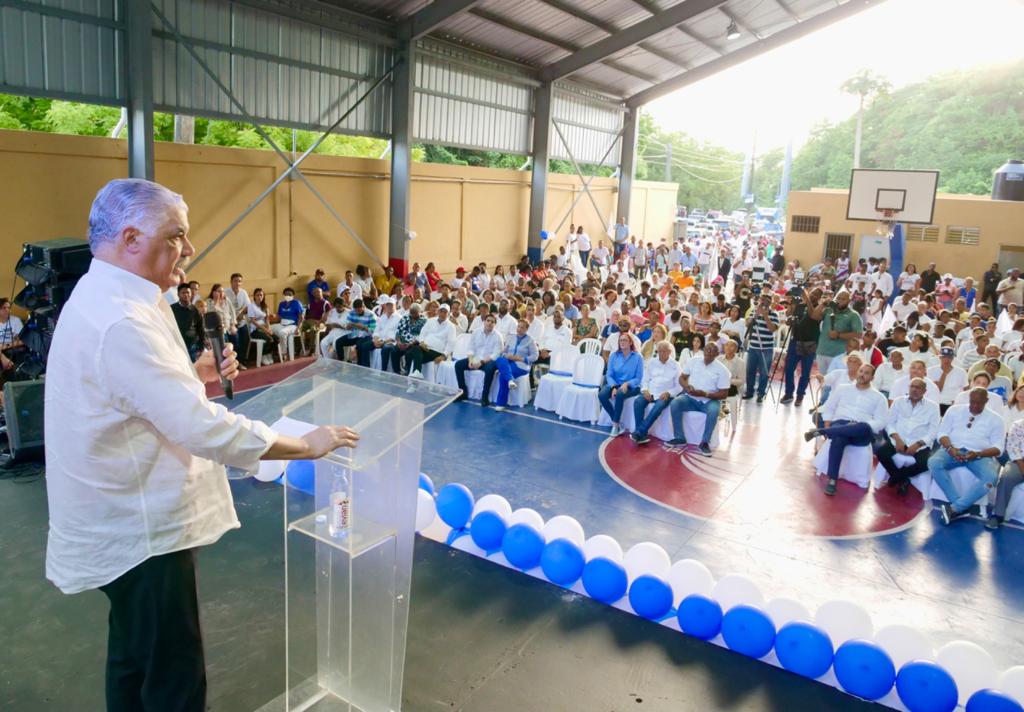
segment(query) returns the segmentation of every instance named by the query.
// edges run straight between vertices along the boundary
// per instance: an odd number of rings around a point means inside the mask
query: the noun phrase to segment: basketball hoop
[[[884,236],[890,239],[893,237],[894,229],[898,221],[898,216],[901,211],[892,209],[881,209],[882,219],[878,221],[878,226],[876,229],[876,233],[881,236]]]

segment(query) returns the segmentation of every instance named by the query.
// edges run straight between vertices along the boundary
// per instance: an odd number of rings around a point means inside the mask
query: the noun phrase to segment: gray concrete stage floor
[[[753,712],[805,709],[817,712],[880,709],[834,690],[694,639],[422,538],[417,542],[404,693],[404,711],[463,710],[478,712],[746,711]],[[86,712],[103,709],[103,671],[107,601],[99,591],[65,597],[43,578],[47,512],[43,479],[32,481],[0,480],[0,710],[7,712]],[[250,712],[283,689],[283,612],[281,496],[279,487],[244,482],[232,484],[243,526],[204,551],[200,559],[200,585],[210,687],[208,709],[220,712]]]

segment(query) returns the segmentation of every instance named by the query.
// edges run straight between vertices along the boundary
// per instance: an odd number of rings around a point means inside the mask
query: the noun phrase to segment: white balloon
[[[472,517],[484,511],[492,511],[500,515],[503,520],[507,522],[512,513],[512,509],[510,504],[503,496],[496,494],[488,494],[476,501],[472,513]]]
[[[953,677],[960,695],[960,703],[964,704],[977,690],[994,687],[997,680],[995,661],[989,652],[977,644],[966,641],[953,641],[941,647],[936,654],[935,661]]]
[[[422,532],[434,521],[436,513],[436,502],[431,494],[419,488],[416,493],[418,493],[415,528],[416,532]]]
[[[729,574],[718,580],[713,589],[712,596],[720,605],[723,613],[738,605],[744,604],[755,606],[761,606],[764,601],[764,596],[756,584],[750,578],[737,574]]]
[[[780,629],[784,625],[793,621],[800,620],[810,622],[812,618],[808,608],[798,601],[794,599],[783,597],[779,597],[771,600],[765,605],[765,612],[771,619],[775,625],[776,629]]]
[[[623,553],[620,544],[613,538],[607,535],[600,534],[590,537],[584,544],[584,548],[585,561],[589,561],[593,559],[601,557],[609,559],[617,563],[621,563],[623,559]]]
[[[673,564],[670,568],[666,578],[672,589],[674,598],[674,603],[677,607],[683,599],[690,595],[696,594],[711,597],[714,586],[714,579],[709,569],[702,563],[693,559],[684,559]]]
[[[835,649],[847,641],[854,638],[871,639],[873,635],[873,624],[869,614],[861,605],[845,600],[831,600],[821,605],[815,614],[814,623],[828,634]]]
[[[997,684],[995,688],[1001,691],[1017,700],[1019,703],[1024,704],[1024,666],[1016,666],[1007,669],[1000,675]]]
[[[908,662],[918,659],[933,659],[934,651],[931,643],[926,635],[917,629],[903,624],[893,624],[881,628],[874,636],[874,641],[888,654],[897,670]]]
[[[585,534],[582,525],[575,519],[566,515],[558,515],[549,520],[544,526],[543,533],[547,543],[559,538],[565,538],[582,547],[585,541]]]
[[[507,520],[508,527],[521,523],[524,523],[529,525],[539,532],[543,530],[544,525],[544,521],[540,514],[534,510],[529,508],[520,508],[511,513]]]
[[[657,576],[664,579],[668,574],[672,564],[671,559],[666,551],[660,545],[650,542],[643,542],[635,545],[628,550],[623,559],[623,564],[630,582],[642,575],[648,574]]]
[[[285,470],[286,465],[284,461],[272,460],[265,460],[259,462],[259,468],[255,476],[256,479],[263,482],[269,482],[277,479]]]
[[[425,528],[417,533],[426,538],[443,543],[447,543],[447,538],[453,529],[448,525],[439,517],[435,516],[432,522]]]

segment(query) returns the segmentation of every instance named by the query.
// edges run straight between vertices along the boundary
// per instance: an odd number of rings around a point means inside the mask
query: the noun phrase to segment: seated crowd
[[[557,256],[533,264],[524,256],[516,265],[490,267],[482,263],[443,278],[432,262],[399,278],[390,266],[374,277],[365,265],[347,273],[333,289],[320,269],[307,286],[305,305],[287,288],[275,312],[268,308],[262,288],[247,294],[241,274],[232,274],[228,288],[214,283],[204,301],[196,282],[181,286],[173,308],[187,346],[195,355],[202,349],[202,311],[219,311],[227,338],[245,359],[252,339],[265,341],[264,364],[293,353],[296,340],[303,351],[423,378],[429,365],[451,360],[459,335],[469,334],[465,356],[454,361],[454,374],[465,399],[467,371],[482,372],[482,405],[490,405],[491,386],[497,378],[496,407],[505,407],[523,375],[534,381],[561,347],[571,346],[602,355],[606,366],[596,399],[610,420],[613,438],[624,432],[623,413],[633,414],[632,440],[643,446],[655,421],[668,409],[674,437],[668,443],[709,457],[717,421],[742,399],[763,403],[776,368],[783,376],[781,403],[801,405],[815,377],[823,385],[808,438],[822,436],[831,440],[825,493],[834,494],[845,447],[872,445],[893,486],[904,492],[911,477],[929,471],[951,502],[942,509],[946,522],[959,518],[992,486],[999,490],[990,526],[998,527],[1013,488],[1024,479],[1024,283],[1017,268],[1003,276],[994,264],[980,282],[938,273],[934,263],[921,273],[910,263],[894,278],[885,259],[851,262],[846,254],[808,269],[783,257],[781,237],[723,233],[656,246],[633,237],[607,247],[573,226]],[[682,418],[692,411],[706,416],[698,442],[687,443]],[[977,485],[959,493],[948,473],[959,466],[972,473]]]

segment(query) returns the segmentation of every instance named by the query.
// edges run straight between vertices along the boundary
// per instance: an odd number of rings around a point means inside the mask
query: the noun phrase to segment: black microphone
[[[228,399],[233,399],[233,383],[221,373],[221,363],[225,347],[224,334],[221,317],[218,312],[211,310],[204,315],[204,327],[206,336],[210,343],[214,356],[217,371],[220,376],[220,382],[225,394]]]

